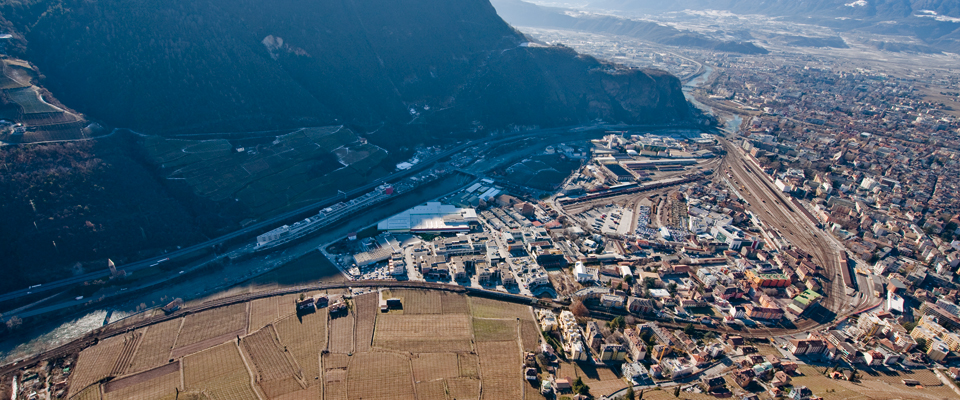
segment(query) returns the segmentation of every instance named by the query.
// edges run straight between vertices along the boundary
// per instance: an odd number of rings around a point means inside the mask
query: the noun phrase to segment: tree
[[[582,395],[589,395],[589,386],[583,383],[582,378],[578,377],[573,384],[573,389],[574,393]]]
[[[678,384],[675,388],[674,393],[673,393],[675,397],[679,397],[680,393],[680,387]]]
[[[624,398],[628,400],[634,400],[635,398],[635,393],[632,385],[629,385],[627,389]]]
[[[6,324],[8,331],[13,331],[19,328],[22,324],[22,320],[19,316],[14,316],[7,320]]]
[[[616,330],[623,329],[625,326],[625,318],[622,316],[618,316],[608,323],[608,325],[611,329]]]
[[[686,335],[691,337],[695,335],[697,331],[692,323],[688,323],[684,328],[683,331]]]
[[[576,301],[571,305],[570,310],[575,316],[580,317],[585,317],[589,315],[589,311],[583,303],[579,301]]]
[[[668,290],[670,294],[676,294],[677,290],[677,284],[673,282],[672,281],[669,285],[668,283],[667,290]]]
[[[927,345],[927,342],[925,338],[917,338],[916,340],[917,346],[915,346],[919,349],[926,349]]]

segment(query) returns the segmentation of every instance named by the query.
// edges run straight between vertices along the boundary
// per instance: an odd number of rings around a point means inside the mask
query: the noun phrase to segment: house
[[[645,343],[640,336],[639,330],[632,329],[628,329],[624,330],[624,337],[627,343],[627,347],[631,357],[635,361],[639,361],[645,359],[648,349]]]
[[[656,312],[659,307],[658,306],[656,301],[651,299],[643,299],[632,296],[628,298],[627,305],[627,309],[630,313],[642,315],[643,314],[652,314]]]
[[[534,381],[538,380],[538,374],[536,368],[529,367],[525,369],[525,379],[529,381]]]
[[[559,394],[566,393],[570,393],[572,390],[572,381],[568,378],[559,378],[554,381],[554,391]]]
[[[588,347],[595,350],[599,350],[600,346],[604,339],[603,335],[600,331],[599,325],[594,321],[589,321],[586,326],[585,335],[584,339]]]
[[[711,377],[705,377],[701,378],[699,385],[702,390],[706,392],[716,392],[721,391],[725,388],[726,382],[723,377],[717,376]]]
[[[791,381],[791,377],[782,371],[778,371],[774,374],[774,378],[771,382],[771,385],[778,387],[781,387],[789,385]]]
[[[753,370],[749,368],[745,368],[736,371],[731,374],[733,378],[737,384],[742,387],[746,387],[750,385],[753,381],[755,375]]]

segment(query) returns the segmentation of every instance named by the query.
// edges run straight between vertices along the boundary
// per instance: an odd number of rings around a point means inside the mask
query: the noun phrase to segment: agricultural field
[[[375,292],[361,295],[354,298],[356,309],[356,336],[355,343],[357,352],[361,352],[370,351],[372,344],[377,315],[379,314],[379,295]]]
[[[471,342],[472,334],[471,322],[468,316],[462,315],[410,315],[386,314],[378,317],[374,339],[374,347],[415,353],[428,352],[468,352],[472,350]]]
[[[440,292],[442,314],[469,314],[471,311],[469,302],[466,296],[459,294],[447,292]]]
[[[278,297],[269,297],[254,300],[250,302],[249,321],[247,329],[248,332],[254,332],[279,319],[279,310]]]
[[[140,374],[112,381],[103,386],[104,400],[146,400],[166,398],[175,398],[178,389],[182,391],[179,362]]]
[[[479,358],[476,354],[462,353],[458,355],[460,377],[469,378],[479,379]]]
[[[142,332],[134,332],[124,336],[124,341],[123,348],[116,362],[113,370],[111,373],[112,376],[120,376],[126,373],[132,363],[133,358],[142,337]]]
[[[4,92],[10,100],[18,104],[23,110],[23,114],[32,114],[59,113],[61,110],[52,106],[41,100],[40,96],[35,87],[30,86],[16,89],[9,89]]]
[[[251,384],[251,378],[246,368],[238,347],[235,342],[230,342],[219,345],[183,358],[183,375],[185,391],[204,392],[210,400],[225,400],[257,400],[258,398]]]
[[[477,346],[479,358],[480,372],[483,383],[483,388],[480,399],[519,399],[523,397],[522,393],[524,381],[520,367],[521,363],[521,353],[516,340],[511,341],[489,342],[478,342]]]
[[[184,321],[172,353],[174,358],[178,358],[229,340],[246,333],[247,321],[247,302],[214,309],[196,314],[191,314],[184,317]]]
[[[293,316],[288,316],[277,322],[275,326],[281,342],[293,356],[303,371],[303,377],[310,383],[320,376],[319,356],[322,350],[326,348],[327,336],[327,312],[325,308],[314,313],[305,315],[300,318]]]
[[[133,373],[144,371],[167,363],[170,358],[170,352],[173,347],[183,319],[181,318],[166,321],[146,327],[139,347],[136,353],[128,372]]]
[[[526,352],[534,352],[538,351],[540,347],[541,333],[539,327],[535,321],[527,320],[520,320],[520,336],[523,349],[522,350]]]
[[[516,320],[491,319],[479,318],[473,318],[473,324],[474,334],[476,341],[500,341],[507,340],[511,338],[517,338],[518,334],[518,326]]]
[[[576,376],[581,378],[591,389],[591,393],[596,396],[602,396],[609,395],[621,389],[626,387],[626,383],[609,368],[594,368],[586,364],[581,365],[579,364],[574,364],[576,371]]]
[[[418,381],[416,384],[416,393],[418,399],[446,399],[446,383],[442,380],[438,380],[434,381],[428,381],[424,382]]]
[[[473,316],[479,318],[517,319],[534,321],[534,319],[531,307],[519,304],[502,302],[485,298],[471,297],[469,299]]]
[[[413,386],[413,381],[409,358],[396,354],[384,352],[364,352],[353,355],[347,371],[347,394],[349,399],[370,399],[397,400],[406,399],[415,400],[416,398]]]
[[[254,366],[256,381],[267,396],[271,398],[305,389],[306,385],[303,381],[302,371],[291,354],[284,349],[272,324],[254,333],[245,337],[241,341],[243,349]]]
[[[94,346],[87,348],[80,352],[76,365],[75,372],[70,378],[70,387],[69,398],[82,391],[89,386],[111,375],[114,370],[118,359],[125,346],[125,336],[116,336],[107,339]]]
[[[258,142],[248,141],[244,146],[225,139],[216,139],[199,141],[162,138],[154,136],[145,138],[142,143],[150,161],[162,169],[165,178],[184,180],[197,195],[216,201],[237,199],[257,215],[264,215],[277,211],[315,202],[328,197],[338,189],[347,190],[359,185],[387,156],[385,151],[373,145],[359,143],[357,136],[350,129],[335,126],[302,129],[284,135],[265,137]],[[241,146],[245,151],[236,151]]]
[[[439,380],[446,378],[455,378],[460,376],[458,355],[455,353],[422,353],[411,360],[414,377],[417,382],[425,382]]]
[[[858,382],[850,382],[843,380],[834,380],[822,375],[815,368],[803,365],[797,369],[802,375],[794,376],[791,384],[806,386],[813,391],[814,395],[820,396],[827,400],[856,399],[915,399],[938,400],[958,397],[949,387],[942,384],[932,371],[926,370],[909,371],[905,373],[890,375],[881,374],[871,375],[864,372],[859,372],[860,378]],[[904,386],[901,379],[914,379],[922,384],[918,387]]]
[[[335,369],[324,372],[323,394],[324,392],[323,400],[347,400],[347,369]]]
[[[330,319],[328,345],[328,350],[333,353],[350,353],[354,352],[355,328],[355,316],[352,312],[347,315]]]
[[[392,291],[393,295],[402,299],[403,303],[403,313],[408,315],[429,314],[439,314],[442,312],[441,297],[441,292],[432,290],[397,289]]]
[[[449,392],[450,398],[457,399],[476,399],[480,398],[480,380],[475,378],[457,378],[455,379],[449,379],[445,380],[446,386]]]

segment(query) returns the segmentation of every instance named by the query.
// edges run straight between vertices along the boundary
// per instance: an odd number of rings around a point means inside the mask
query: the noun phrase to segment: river
[[[407,209],[461,188],[469,180],[465,175],[454,174],[431,183],[323,229],[322,232],[280,252],[265,255],[224,267],[216,272],[182,282],[165,285],[159,289],[149,290],[121,302],[112,303],[108,301],[102,306],[48,323],[28,328],[0,342],[0,364],[6,364],[67,343],[101,326],[109,313],[111,323],[137,313],[141,305],[151,308],[168,302],[177,297],[184,299],[190,305],[217,298],[271,287],[303,284],[312,282],[345,279],[337,268],[323,258],[311,257],[295,262],[299,257],[312,251],[320,245],[345,237],[348,233],[373,224]],[[284,265],[274,267],[278,262]]]
[[[716,114],[712,108],[698,101],[690,92],[695,88],[705,83],[709,79],[713,72],[713,68],[708,66],[704,65],[704,72],[695,78],[684,84],[682,89],[685,96],[689,102],[699,109],[710,115],[714,115],[721,118],[724,122],[724,130],[733,134],[737,133],[742,122],[742,117],[734,114]]]

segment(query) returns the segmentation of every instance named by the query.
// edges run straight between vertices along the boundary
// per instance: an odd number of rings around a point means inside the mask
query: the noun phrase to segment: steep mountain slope
[[[520,122],[473,108],[476,103],[544,103],[541,111],[526,107],[523,121],[546,125],[596,118],[615,118],[623,122],[666,121],[687,117],[679,88],[671,77],[637,71],[613,74],[593,71],[598,61],[576,56],[556,79],[575,83],[576,94],[568,86],[507,94],[482,89],[504,83],[499,78],[532,81],[548,79],[555,66],[539,64],[537,60],[572,56],[563,49],[518,48],[526,39],[504,22],[486,0],[403,0],[379,3],[375,7],[356,0],[265,0],[173,0],[161,2],[142,0],[37,0],[33,3],[8,2],[0,9],[26,41],[25,55],[46,75],[45,85],[65,103],[112,124],[153,132],[184,132],[263,129],[345,122],[363,124],[408,123],[414,110],[443,109],[445,113],[424,112],[415,123],[439,124],[446,129],[462,128],[475,121],[491,127]],[[604,80],[667,91],[647,98],[659,101],[624,107],[600,85]],[[583,113],[580,107],[583,96],[604,103]],[[506,69],[513,71],[510,77],[500,73]]]

